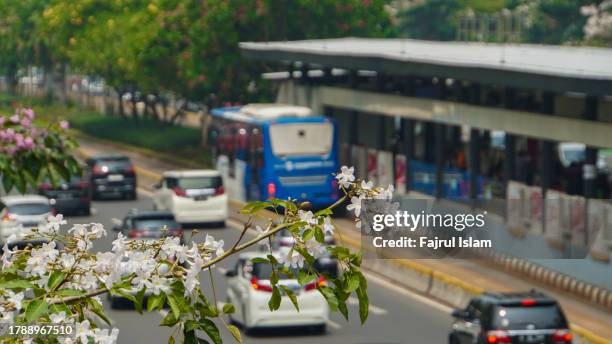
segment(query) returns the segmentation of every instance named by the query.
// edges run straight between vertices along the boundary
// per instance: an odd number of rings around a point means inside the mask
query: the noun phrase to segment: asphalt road
[[[312,334],[307,330],[286,329],[265,331],[252,336],[243,335],[244,343],[295,343],[389,344],[400,343],[431,344],[447,342],[447,335],[451,321],[449,309],[391,284],[377,277],[368,275],[371,308],[369,320],[364,326],[360,326],[357,311],[357,305],[351,305],[351,318],[348,323],[338,314],[332,313],[326,334],[320,335]],[[136,343],[159,344],[166,343],[172,329],[157,326],[163,315],[156,312],[139,314],[132,309],[111,310],[104,296],[106,312],[120,330],[118,343],[131,344]],[[109,250],[115,237],[112,228],[116,219],[121,219],[130,208],[151,209],[152,203],[148,193],[143,191],[139,193],[139,198],[135,201],[111,200],[94,202],[92,215],[88,217],[68,217],[69,227],[71,223],[81,223],[98,222],[103,224],[107,230],[108,236],[97,241],[94,250]],[[234,258],[218,264],[215,270],[215,285],[219,300],[225,300],[226,281],[223,271],[233,266]],[[209,233],[218,239],[224,239],[227,246],[238,238],[239,231],[229,223],[227,228],[210,228],[200,229],[201,233]],[[230,334],[223,328],[222,323],[218,322],[225,343],[235,342]],[[210,295],[210,285],[208,274],[202,273],[202,286]],[[185,235],[189,238],[190,232],[186,231]]]

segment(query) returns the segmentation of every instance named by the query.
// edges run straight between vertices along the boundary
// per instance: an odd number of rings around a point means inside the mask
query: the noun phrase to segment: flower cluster
[[[612,42],[612,0],[606,0],[597,5],[596,4],[581,7],[581,15],[588,17],[588,18],[583,30],[587,39],[594,39],[603,40],[608,42]]]
[[[349,200],[348,210],[353,211],[358,220],[361,210],[361,200],[373,198],[391,199],[393,188],[374,187],[372,183],[356,179],[353,174],[354,168],[343,167],[336,178],[344,195],[328,208],[314,212],[308,209],[307,203],[298,204],[293,200],[281,200],[275,199],[247,204],[240,212],[250,215],[239,238],[231,247],[207,234],[203,240],[185,244],[181,237],[170,236],[168,231],[162,230],[163,237],[158,240],[143,240],[128,238],[119,232],[109,251],[92,252],[95,241],[108,235],[101,223],[75,224],[64,235],[60,228],[67,224],[62,215],[49,216],[46,224],[9,239],[2,249],[0,276],[0,313],[3,320],[22,324],[36,322],[46,324],[71,323],[76,327],[76,338],[53,338],[52,343],[116,343],[119,334],[106,317],[99,295],[107,293],[129,299],[139,312],[160,310],[167,304],[171,309],[160,324],[182,329],[184,337],[194,338],[197,330],[205,332],[212,338],[219,336],[215,325],[209,319],[233,312],[233,305],[226,305],[219,311],[214,290],[213,273],[209,274],[213,288],[213,298],[210,302],[200,287],[200,273],[205,270],[211,271],[218,262],[263,240],[271,243],[273,237],[283,231],[289,232],[290,244],[275,252],[269,246],[270,254],[256,259],[272,265],[270,310],[277,310],[280,306],[282,290],[298,308],[297,299],[290,289],[279,283],[279,273],[295,278],[301,286],[313,285],[330,305],[335,305],[344,316],[348,317],[346,302],[353,292],[359,300],[360,306],[359,316],[363,324],[368,315],[367,282],[360,271],[361,255],[334,243],[335,229],[332,216],[334,208]],[[268,217],[266,227],[255,226],[256,236],[242,243],[245,234],[252,226],[252,217],[262,218],[259,212],[273,207],[276,217]],[[336,276],[315,270],[316,260],[321,258],[335,258],[343,271]],[[11,248],[10,243],[15,240],[33,243],[23,248]],[[231,334],[240,341],[238,328],[223,322]],[[11,343],[20,343],[22,338],[10,338]]]
[[[10,116],[0,116],[0,142],[3,142],[0,146],[0,153],[5,153],[11,156],[20,151],[32,151],[36,148],[45,148],[44,140],[47,135],[47,130],[37,128],[32,125],[35,115],[32,109],[16,109],[15,113]],[[59,128],[66,130],[69,126],[67,121],[62,121]]]

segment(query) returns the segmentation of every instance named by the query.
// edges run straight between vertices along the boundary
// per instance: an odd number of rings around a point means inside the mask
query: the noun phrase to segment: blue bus
[[[290,198],[300,201],[309,201],[315,209],[327,206],[338,200],[338,190],[335,178],[332,174],[338,170],[338,161],[335,122],[330,118],[314,115],[310,109],[305,107],[277,104],[250,104],[243,106],[218,108],[211,110],[212,118],[207,133],[209,146],[213,148],[213,157],[217,168],[223,176],[228,193],[232,198],[244,201],[261,200],[272,198],[286,199]]]

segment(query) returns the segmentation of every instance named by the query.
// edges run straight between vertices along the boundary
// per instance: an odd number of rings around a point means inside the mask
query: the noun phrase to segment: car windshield
[[[41,203],[24,203],[20,204],[16,204],[8,206],[8,212],[13,214],[22,215],[39,215],[47,213],[51,211],[51,207],[47,204]]]
[[[567,150],[563,150],[563,155],[564,153],[565,158],[569,163],[576,162],[580,162],[585,160],[586,158],[586,152],[585,150],[577,149],[565,149]]]
[[[267,263],[257,263],[253,265],[253,270],[252,275],[258,279],[266,280],[269,279],[272,273],[272,266]],[[292,278],[283,274],[279,274],[279,278],[283,280],[290,279],[295,279],[298,273],[298,269],[291,269],[292,273],[293,273],[294,277]]]
[[[280,124],[271,125],[269,130],[273,154],[276,156],[293,156],[316,155],[326,155],[331,151],[333,140],[333,125],[328,122],[323,123],[302,123]]]
[[[525,329],[531,325],[538,329],[567,328],[566,320],[558,306],[554,304],[549,305],[526,307],[522,306],[510,307],[499,307],[495,310],[493,323],[495,328],[512,330]]]
[[[222,185],[222,180],[220,176],[213,176],[211,177],[194,177],[182,178],[178,179],[178,186],[183,189],[187,190],[188,189],[208,189],[217,188]]]
[[[134,229],[141,230],[160,230],[165,227],[168,229],[179,229],[180,225],[172,218],[158,218],[156,219],[138,219],[134,221]]]

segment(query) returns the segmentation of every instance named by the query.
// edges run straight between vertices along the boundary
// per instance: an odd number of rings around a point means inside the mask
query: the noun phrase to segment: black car
[[[174,216],[171,212],[161,211],[142,211],[133,209],[129,211],[121,223],[114,227],[115,232],[120,232],[127,237],[131,239],[158,239],[164,236],[179,236],[182,240],[183,230],[181,225],[175,221]],[[162,229],[166,229],[167,233],[165,235]]]
[[[92,195],[94,199],[98,199],[104,196],[110,196],[121,197],[129,199],[136,199],[137,195],[136,191],[137,181],[134,166],[128,156],[110,155],[108,156],[98,156],[87,160],[87,167],[86,171],[88,176],[92,191]]]
[[[540,292],[531,291],[523,293],[485,293],[471,300],[466,308],[453,311],[452,315],[455,319],[449,337],[449,344],[489,344],[502,343],[525,344],[572,344],[572,334],[569,328],[567,320],[559,304],[552,298]]]
[[[38,193],[50,199],[56,212],[63,214],[73,214],[90,215],[91,198],[91,188],[89,183],[85,180],[78,176],[72,176],[69,182],[61,181],[59,185],[55,186],[54,187],[50,181],[45,181],[38,186]]]
[[[118,233],[120,232],[128,238],[136,240],[155,240],[167,236],[178,236],[183,243],[183,230],[180,224],[176,222],[172,213],[161,211],[140,211],[132,208],[124,218],[121,224],[116,225],[113,230]],[[119,296],[112,296],[108,294],[109,301],[113,309],[125,306],[132,306],[126,299]],[[167,271],[168,267],[163,265],[159,269],[159,272]],[[150,291],[145,291],[145,297],[150,296]],[[186,267],[185,262],[181,266]]]

